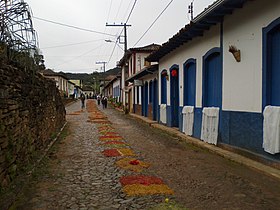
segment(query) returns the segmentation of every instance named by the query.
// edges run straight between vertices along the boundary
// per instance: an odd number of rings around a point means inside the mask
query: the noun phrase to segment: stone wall
[[[27,68],[18,67],[14,64],[9,63],[7,60],[0,57],[0,190],[8,185],[17,176],[37,157],[39,151],[43,151],[49,143],[58,130],[62,127],[65,122],[65,109],[57,89],[53,81],[45,79],[40,75],[35,73]]]

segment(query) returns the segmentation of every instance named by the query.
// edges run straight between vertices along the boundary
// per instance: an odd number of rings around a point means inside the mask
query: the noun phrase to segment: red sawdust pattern
[[[125,142],[117,141],[109,141],[104,143],[105,145],[116,144],[127,144]]]
[[[142,175],[139,175],[135,176],[127,176],[121,177],[120,181],[123,186],[135,184],[149,185],[156,184],[164,184],[162,179],[161,179],[157,177],[147,176]]]
[[[114,157],[121,156],[121,155],[117,149],[106,149],[108,150],[104,150],[102,153],[104,156],[109,157]]]

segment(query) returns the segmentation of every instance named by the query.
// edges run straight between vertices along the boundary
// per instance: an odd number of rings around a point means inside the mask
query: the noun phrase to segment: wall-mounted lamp
[[[235,46],[231,45],[229,47],[229,53],[230,51],[233,55],[236,61],[239,62],[241,61],[241,51],[236,48]]]
[[[162,77],[165,77],[168,82],[169,80],[169,76],[167,72],[168,71],[164,71],[161,73]]]

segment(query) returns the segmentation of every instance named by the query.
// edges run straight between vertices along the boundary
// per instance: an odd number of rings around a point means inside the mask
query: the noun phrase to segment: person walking
[[[100,104],[100,102],[101,98],[99,94],[97,97],[97,102],[99,106]]]
[[[80,97],[81,101],[81,108],[84,109],[85,107],[85,95],[82,93]]]
[[[107,108],[107,103],[108,99],[105,95],[102,99],[103,110],[105,108]]]

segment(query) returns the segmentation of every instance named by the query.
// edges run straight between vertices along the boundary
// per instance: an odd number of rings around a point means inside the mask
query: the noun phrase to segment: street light
[[[105,96],[105,64],[108,62],[103,61],[99,61],[95,63],[98,64],[103,64],[103,92]]]

